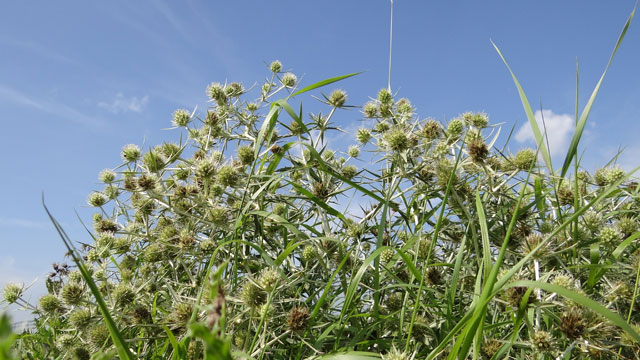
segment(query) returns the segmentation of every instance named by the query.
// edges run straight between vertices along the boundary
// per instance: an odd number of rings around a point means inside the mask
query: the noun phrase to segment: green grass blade
[[[526,280],[521,280],[506,285],[506,287],[516,287],[518,286],[534,288],[539,288],[548,292],[556,293],[570,299],[609,320],[613,324],[624,330],[627,334],[631,336],[640,344],[640,335],[620,316],[593,300],[592,300],[585,296],[562,287],[552,284],[543,282]]]
[[[362,73],[363,72],[355,72],[357,73],[353,73],[341,76],[331,78],[323,80],[314,84],[308,86],[290,95],[289,97],[291,97],[319,88],[330,84]]]
[[[511,75],[516,86],[528,120],[534,134],[538,147],[539,147],[546,165],[550,173],[553,174],[553,169],[550,155],[544,143],[544,138],[535,118],[533,111],[522,87],[507,61],[496,44],[492,41],[490,41],[507,67]]]
[[[81,256],[76,252],[70,239],[57,220],[53,216],[48,209],[44,201],[44,194],[42,197],[42,204],[50,220],[53,224],[77,266],[95,299],[99,308],[114,344],[121,359],[126,359],[133,360],[134,356],[130,351],[122,334],[118,328],[110,313],[105,301],[100,292],[91,275],[85,266]]]
[[[592,107],[601,85],[608,70],[619,47],[626,34],[627,31],[634,16],[636,8],[634,7],[625,24],[607,64],[585,107],[582,112],[565,158],[561,172],[561,177],[564,177],[570,166],[572,159],[576,156],[578,145],[582,135],[589,115]]]

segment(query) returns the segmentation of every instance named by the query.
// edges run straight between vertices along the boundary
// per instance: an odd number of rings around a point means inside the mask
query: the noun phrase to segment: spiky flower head
[[[110,339],[110,332],[106,326],[100,323],[94,326],[89,330],[88,335],[88,339],[91,345],[97,348],[102,348]]]
[[[57,296],[51,294],[47,294],[40,298],[39,303],[40,308],[46,313],[54,313],[60,310],[61,309],[61,305],[60,301]]]
[[[76,330],[80,330],[84,329],[90,325],[92,321],[92,315],[89,309],[79,309],[72,312],[69,316],[69,322]]]
[[[61,296],[65,303],[71,305],[78,305],[82,300],[84,292],[83,286],[77,283],[70,283],[62,288]]]
[[[232,97],[238,97],[243,94],[244,90],[243,86],[241,83],[237,82],[233,82],[229,84],[229,85],[225,87],[225,92],[227,96]]]
[[[383,88],[378,92],[377,97],[378,101],[382,104],[389,104],[393,102],[393,96],[389,90]]]
[[[398,350],[394,345],[391,350],[387,353],[384,355],[382,355],[382,360],[407,360],[410,358],[406,353],[399,350]]]
[[[5,301],[9,304],[13,304],[14,303],[19,299],[22,294],[24,290],[24,288],[21,284],[10,283],[5,286],[5,287],[3,291],[3,297]]]
[[[316,258],[318,253],[317,248],[313,245],[307,245],[303,250],[302,254],[302,258],[305,263],[312,261]]]
[[[485,128],[488,125],[489,121],[487,114],[483,113],[472,113],[468,112],[464,114],[463,113],[463,118],[467,124],[479,129]]]
[[[71,352],[72,355],[74,360],[90,360],[91,356],[90,352],[85,348],[80,346],[72,349]]]
[[[187,324],[191,317],[193,310],[193,304],[181,302],[176,304],[172,311],[169,315],[169,321],[175,326],[179,328],[183,328]]]
[[[116,173],[113,171],[109,169],[103,169],[99,174],[99,180],[106,184],[110,184],[114,181],[116,177]]]
[[[451,120],[447,126],[447,134],[451,137],[455,138],[461,135],[464,129],[464,123],[461,119],[457,118]]]
[[[606,185],[610,185],[624,178],[626,174],[624,170],[619,167],[614,167],[607,170],[606,175]]]
[[[630,217],[625,216],[619,219],[616,225],[617,228],[623,236],[627,237],[634,233],[638,230],[638,225],[637,221]]]
[[[247,165],[251,164],[254,160],[254,149],[249,146],[242,146],[237,149],[238,158],[243,165]]]
[[[310,315],[308,309],[305,307],[293,307],[290,311],[287,318],[287,322],[291,330],[296,331],[305,330]]]
[[[121,155],[122,159],[127,162],[132,162],[137,161],[140,157],[141,154],[140,149],[137,145],[133,144],[127,144],[122,148]]]
[[[513,159],[513,164],[516,169],[523,171],[528,171],[531,166],[536,163],[536,155],[533,149],[523,149],[518,152]]]
[[[378,107],[376,103],[374,102],[369,102],[364,105],[363,110],[364,115],[368,118],[375,118],[378,112]]]
[[[149,172],[154,173],[161,171],[165,167],[164,158],[160,153],[155,150],[151,150],[145,153],[142,160],[144,164]]]
[[[382,264],[387,264],[392,260],[394,255],[395,255],[395,250],[393,249],[385,249],[380,255],[380,262],[384,263]]]
[[[177,127],[186,127],[190,121],[191,117],[189,112],[185,109],[178,109],[174,111],[173,115],[172,124]]]
[[[341,89],[340,89],[333,90],[328,99],[328,103],[333,106],[338,108],[344,106],[345,102],[346,102],[347,96],[345,91]]]
[[[71,347],[74,343],[75,342],[75,338],[73,335],[69,334],[62,334],[57,337],[56,342],[59,346],[66,349]]]
[[[122,308],[132,303],[135,298],[135,294],[132,288],[128,285],[124,283],[119,283],[116,287],[112,293],[112,297],[115,305],[120,308]]]
[[[482,354],[488,359],[491,359],[499,350],[502,347],[502,343],[498,340],[494,338],[490,338],[487,342],[485,342],[481,349]]]
[[[410,117],[413,113],[413,108],[410,101],[406,98],[402,98],[396,103],[396,107],[397,113],[401,115],[406,117]]]
[[[365,128],[359,128],[356,134],[356,138],[360,144],[364,145],[364,144],[368,143],[371,138],[371,132],[369,129]]]
[[[287,72],[282,76],[281,81],[282,85],[289,88],[294,87],[297,81],[297,77],[294,73]]]
[[[276,270],[269,268],[267,268],[262,270],[258,281],[260,285],[265,291],[270,292],[276,287],[280,279],[280,277]]]
[[[472,160],[477,163],[481,163],[485,161],[489,153],[488,147],[484,141],[480,138],[475,138],[469,145],[469,154]]]
[[[401,292],[394,292],[389,295],[388,296],[385,302],[385,304],[386,308],[390,311],[394,311],[398,310],[402,307],[404,299],[404,294]]]
[[[424,125],[420,133],[423,136],[428,140],[432,140],[436,139],[441,135],[442,131],[442,126],[438,121],[434,120],[428,120]]]
[[[120,194],[120,189],[116,186],[110,185],[106,187],[105,188],[103,192],[108,199],[113,200],[111,199],[116,199]]]
[[[279,73],[282,69],[282,64],[279,60],[275,60],[271,62],[270,66],[270,70],[274,73]]]
[[[219,104],[217,105],[223,105],[226,101],[226,93],[223,86],[219,83],[215,82],[212,82],[207,88],[207,93],[210,98],[214,100]]]
[[[344,177],[350,180],[356,175],[358,170],[357,169],[355,166],[351,165],[347,165],[342,168],[341,173]]]
[[[600,168],[599,170],[598,168],[594,174],[594,180],[596,185],[599,186],[603,186],[607,185],[608,181],[607,177],[608,169],[604,168]]]
[[[386,143],[388,149],[399,152],[408,149],[408,139],[406,133],[402,130],[398,128],[394,128],[384,135],[384,139]]]
[[[238,184],[239,179],[239,175],[235,168],[229,165],[225,165],[220,168],[217,175],[217,179],[220,184],[224,186],[230,186],[232,187]]]
[[[531,338],[531,342],[535,350],[541,352],[549,352],[553,350],[554,345],[554,341],[553,337],[549,332],[543,331],[536,331]]]
[[[266,295],[264,291],[259,287],[251,281],[247,281],[245,285],[242,290],[240,297],[245,304],[250,307],[256,308],[263,304],[266,299]]]
[[[606,246],[613,247],[617,246],[621,238],[621,235],[615,227],[610,226],[606,226],[600,230],[599,237],[600,241]]]
[[[602,218],[600,214],[594,211],[588,211],[583,217],[582,219],[586,228],[587,229],[592,232],[596,232],[601,228],[602,224]]]
[[[584,333],[586,326],[584,317],[581,311],[574,308],[569,310],[562,314],[560,324],[560,329],[565,335],[569,339],[573,340],[579,337]]]
[[[567,185],[562,185],[557,191],[558,201],[561,206],[568,205],[572,205],[574,201],[574,194],[571,188]]]
[[[103,193],[99,192],[93,192],[88,196],[87,201],[88,204],[94,207],[100,207],[107,203],[108,199]]]

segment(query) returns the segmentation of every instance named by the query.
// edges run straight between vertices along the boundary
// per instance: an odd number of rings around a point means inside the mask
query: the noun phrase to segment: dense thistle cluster
[[[87,202],[97,210],[93,219],[94,241],[83,246],[81,254],[124,337],[138,358],[149,359],[167,355],[171,350],[167,330],[180,341],[186,338],[189,358],[202,359],[207,339],[197,334],[198,325],[232,343],[233,350],[257,358],[304,358],[337,349],[375,351],[387,359],[423,358],[435,349],[472,304],[482,280],[484,254],[494,255],[506,243],[502,275],[526,256],[531,257],[511,280],[536,280],[548,282],[588,296],[634,323],[640,322],[633,280],[638,269],[639,241],[627,239],[637,234],[640,199],[636,183],[620,183],[626,173],[613,166],[561,182],[538,169],[535,150],[525,148],[512,155],[491,145],[495,130],[486,114],[467,112],[444,123],[434,119],[419,120],[411,103],[384,89],[362,107],[363,126],[354,134],[357,144],[329,150],[324,140],[330,136],[336,110],[349,105],[345,90],[334,90],[322,100],[330,114],[286,120],[291,113],[281,109],[276,123],[265,117],[274,101],[295,91],[299,80],[277,60],[269,65],[272,74],[249,100],[250,94],[240,83],[211,83],[206,91],[212,105],[202,114],[176,109],[170,122],[189,136],[186,143],[165,143],[144,150],[133,144],[121,148],[122,165],[98,175],[105,187],[89,195]],[[638,352],[638,343],[582,304],[552,293],[511,285],[490,302],[487,317],[494,325],[485,327],[478,353],[489,360],[514,338],[514,320],[522,307],[531,309],[529,321],[519,323],[517,346],[510,349],[512,357],[526,359],[553,359],[572,347],[576,358],[609,358],[618,353],[629,358]],[[20,339],[21,350],[33,358],[54,357],[88,359],[94,352],[112,354],[115,346],[80,272],[54,265],[56,272],[46,281],[50,293],[39,299],[34,335]],[[619,188],[559,231],[566,219],[613,186]],[[7,303],[21,302],[23,286],[11,284],[2,293]],[[483,243],[475,195],[479,195],[487,220],[488,240]],[[525,189],[521,205],[517,200],[521,185]],[[411,352],[401,352],[408,339]],[[345,205],[362,195],[360,203]],[[438,356],[446,356],[448,345]]]

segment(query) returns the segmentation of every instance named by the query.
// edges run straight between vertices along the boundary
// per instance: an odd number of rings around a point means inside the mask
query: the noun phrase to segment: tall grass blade
[[[564,177],[570,166],[572,159],[576,156],[578,145],[582,135],[589,115],[592,107],[601,85],[608,70],[621,43],[624,38],[636,11],[635,6],[625,24],[607,64],[604,71],[599,80],[581,114],[562,167],[561,173],[561,177]]]

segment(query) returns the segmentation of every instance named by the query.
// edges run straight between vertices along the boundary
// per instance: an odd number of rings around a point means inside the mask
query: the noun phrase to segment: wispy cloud
[[[0,227],[8,227],[31,228],[44,228],[50,225],[50,223],[43,221],[38,221],[29,219],[10,217],[0,217]]]
[[[0,35],[0,43],[6,44],[29,52],[38,56],[52,60],[56,62],[69,64],[76,65],[80,65],[77,61],[67,56],[52,50],[41,44],[33,42],[6,37]]]
[[[550,151],[552,157],[565,154],[567,149],[574,125],[574,117],[568,114],[555,114],[552,110],[546,109],[535,111],[535,117],[541,132],[546,128],[546,137],[548,140]],[[535,137],[532,128],[528,122],[519,128],[515,136],[516,140],[522,143],[529,142],[535,143]]]
[[[0,84],[0,101],[4,100],[22,106],[38,110],[73,122],[78,124],[95,128],[104,128],[107,124],[103,121],[91,116],[87,115],[72,107],[58,102],[36,99],[13,88]]]
[[[116,114],[124,112],[134,112],[138,113],[142,112],[148,103],[149,99],[148,94],[140,98],[134,96],[130,97],[125,97],[123,93],[118,93],[115,97],[111,102],[99,102],[98,106]]]

